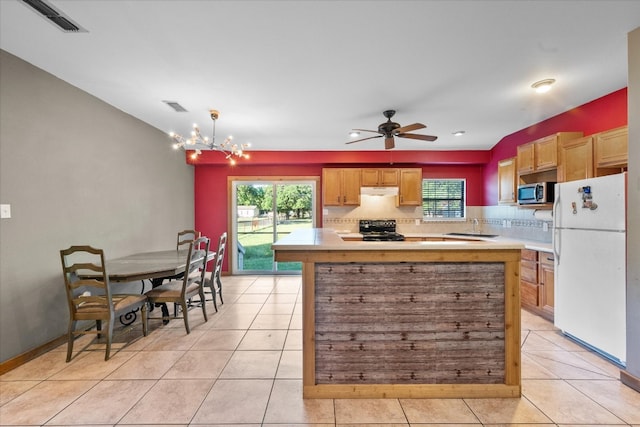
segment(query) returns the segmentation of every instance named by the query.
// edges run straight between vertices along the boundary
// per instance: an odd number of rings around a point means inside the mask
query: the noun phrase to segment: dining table
[[[188,249],[178,249],[135,253],[122,257],[106,260],[105,265],[107,274],[110,282],[120,283],[135,282],[139,280],[143,282],[142,292],[144,294],[145,280],[149,280],[153,288],[161,285],[164,280],[180,278],[185,271],[187,264]],[[120,322],[126,325],[132,323],[136,317],[136,313],[128,313]],[[163,303],[161,307],[164,319],[169,317],[167,305]],[[205,264],[216,258],[216,252],[209,252]],[[88,271],[81,274],[84,278],[98,277]]]

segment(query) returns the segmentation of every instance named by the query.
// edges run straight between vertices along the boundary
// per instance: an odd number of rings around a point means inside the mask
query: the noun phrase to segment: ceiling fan
[[[352,129],[356,131],[372,132],[380,134],[375,136],[365,138],[347,142],[346,144],[350,144],[375,138],[385,137],[385,149],[391,149],[395,147],[394,136],[398,137],[428,141],[434,141],[438,138],[436,136],[405,133],[407,132],[416,130],[426,128],[425,124],[417,123],[405,126],[400,126],[398,123],[390,121],[396,111],[394,110],[387,110],[382,113],[388,120],[378,126],[378,131],[363,129]]]

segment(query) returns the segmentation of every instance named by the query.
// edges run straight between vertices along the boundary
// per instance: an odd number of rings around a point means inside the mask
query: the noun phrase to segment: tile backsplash
[[[473,223],[475,218],[479,221],[475,231],[486,234],[496,234],[506,237],[511,237],[547,243],[552,242],[552,222],[548,215],[541,215],[544,219],[536,218],[535,209],[526,209],[513,206],[467,206],[467,214],[465,219],[455,220],[423,220],[421,207],[395,207],[395,197],[373,196],[361,196],[361,206],[353,207],[324,207],[323,212],[323,227],[348,232],[358,232],[358,220],[363,219],[396,219],[398,232],[403,233],[429,233],[470,232],[474,231]]]

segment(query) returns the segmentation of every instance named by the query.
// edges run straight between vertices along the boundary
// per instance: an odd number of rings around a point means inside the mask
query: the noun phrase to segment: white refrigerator
[[[556,184],[553,217],[553,247],[555,258],[555,292],[554,323],[563,333],[623,366],[626,359],[626,173]]]

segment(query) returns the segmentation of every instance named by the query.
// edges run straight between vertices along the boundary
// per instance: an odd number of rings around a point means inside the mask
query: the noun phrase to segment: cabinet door
[[[534,143],[527,143],[529,144],[524,144],[517,147],[517,169],[519,174],[530,172],[534,171]]]
[[[589,136],[566,141],[560,147],[562,169],[560,167],[559,178],[559,182],[564,182],[585,179],[593,177],[593,137]]]
[[[598,168],[604,168],[614,166],[618,166],[622,167],[627,165],[628,159],[628,128],[626,126],[597,134],[595,140],[595,166]]]
[[[554,258],[553,253],[539,252],[539,269],[540,289],[539,306],[546,314],[552,317],[554,313]]]
[[[532,283],[521,280],[520,284],[521,292],[521,305],[526,308],[531,309],[535,309],[538,305],[538,296],[539,292],[537,284]]]
[[[323,206],[338,206],[342,205],[342,194],[341,190],[342,184],[342,169],[323,169],[323,177],[322,181],[323,193]]]
[[[362,186],[379,186],[379,169],[361,169],[361,181]]]
[[[515,204],[516,200],[516,196],[515,192],[516,188],[516,158],[509,158],[498,162],[498,204]]]
[[[399,176],[398,169],[379,169],[379,185],[384,186],[398,186]]]
[[[534,144],[534,148],[535,152],[534,157],[535,160],[534,165],[534,169],[538,171],[557,168],[558,163],[557,154],[558,150],[557,143],[557,135],[553,135],[537,140]]]
[[[418,168],[415,169],[400,169],[400,178],[398,202],[400,206],[422,206],[422,170]]]
[[[523,249],[521,252],[520,275],[521,305],[526,308],[534,310],[537,309],[539,301],[538,276],[538,252],[533,250]]]
[[[361,170],[362,169],[343,169],[342,186],[342,197],[343,195],[342,204],[345,205],[360,205]]]

